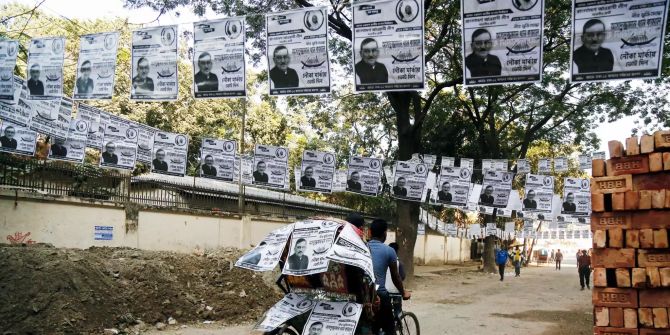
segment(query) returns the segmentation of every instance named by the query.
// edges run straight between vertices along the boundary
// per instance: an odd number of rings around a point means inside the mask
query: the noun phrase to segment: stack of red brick
[[[594,335],[670,335],[670,253],[668,237],[670,226],[670,131],[657,131],[653,136],[631,137],[626,140],[626,149],[620,141],[609,141],[610,159],[606,161],[601,159],[593,159],[592,210],[591,226],[593,233],[593,273]]]

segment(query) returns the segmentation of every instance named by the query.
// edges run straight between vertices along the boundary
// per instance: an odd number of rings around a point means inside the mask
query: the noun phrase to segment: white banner
[[[262,319],[258,322],[254,328],[254,330],[265,332],[270,332],[279,327],[289,320],[311,310],[315,306],[315,301],[310,299],[306,296],[293,293],[288,293],[278,302],[265,313]]]
[[[591,212],[591,200],[590,183],[589,179],[573,178],[564,178],[564,188],[563,192],[564,196],[561,211],[562,214],[567,214],[577,216],[588,216]]]
[[[579,155],[578,159],[579,161],[579,166],[580,170],[584,170],[591,169],[592,167],[592,159],[590,155],[586,154],[584,155]]]
[[[463,70],[464,81],[466,86],[489,85],[497,85],[508,83],[540,82],[542,75],[542,49],[544,6],[544,0],[480,1],[473,1],[461,0],[462,30],[462,47],[464,63]]]
[[[450,157],[442,156],[441,159],[441,166],[444,167],[454,167],[455,165],[455,159],[454,157]]]
[[[62,139],[66,139],[69,129],[72,114],[73,102],[71,99],[65,97],[55,100],[46,100],[35,102],[31,102],[32,108],[32,114],[30,124],[30,129],[39,133],[57,137]]]
[[[79,104],[78,109],[86,108],[87,109],[97,110],[99,114],[99,118],[97,123],[93,122],[90,128],[87,142],[87,146],[91,148],[97,149],[102,151],[103,147],[103,139],[105,131],[107,125],[110,121],[111,114],[108,113],[102,110],[96,109],[92,107],[81,104]]]
[[[65,38],[61,37],[49,37],[47,38],[36,38],[31,40],[28,52],[27,70],[28,76],[27,84],[28,90],[28,99],[35,100],[43,100],[60,99],[63,95],[63,72],[64,56]]]
[[[523,212],[529,212],[552,213],[552,205],[554,185],[554,178],[551,176],[527,174],[525,184],[525,197],[523,201]]]
[[[123,169],[132,171],[135,167],[136,159],[138,134],[138,130],[130,121],[114,116],[110,116],[110,119],[106,126],[103,138],[104,147],[101,149],[100,166],[103,167]]]
[[[394,180],[392,190],[392,196],[399,199],[415,201],[422,201],[423,192],[426,185],[426,181],[428,174],[428,169],[425,163],[414,163],[410,162],[396,161],[395,165]]]
[[[16,103],[15,96],[16,91],[15,78],[13,74],[19,49],[19,43],[15,40],[0,40],[0,102],[15,104]],[[20,93],[21,86],[18,89]]]
[[[153,159],[153,155],[155,142],[155,134],[160,131],[155,128],[139,123],[133,122],[138,131],[137,154],[137,161],[143,163],[147,164],[151,164]]]
[[[313,309],[307,321],[303,330],[302,335],[318,335],[322,334],[335,335],[354,335],[363,308],[360,304],[353,302],[341,302],[319,301]]]
[[[437,195],[432,199],[434,203],[457,207],[466,207],[470,195],[471,185],[471,178],[472,172],[468,168],[454,167],[446,166],[442,165],[439,178],[433,188],[433,192]]]
[[[563,172],[568,171],[569,167],[569,162],[567,157],[558,157],[554,159],[554,171],[558,173],[559,172]]]
[[[52,138],[52,142],[48,158],[50,159],[74,162],[83,163],[86,152],[85,152],[89,129],[91,126],[90,120],[95,119],[95,115],[86,109],[79,108],[78,110],[77,117],[71,121],[68,134],[67,139],[57,138]]]
[[[77,78],[75,84],[73,97],[75,100],[98,99],[111,99],[114,91],[116,60],[118,47],[119,32],[108,32],[80,36],[80,44],[79,59],[77,65]]]
[[[30,156],[34,156],[36,148],[37,133],[23,126],[6,121],[0,120],[0,152],[5,152]]]
[[[286,263],[283,269],[283,274],[300,276],[325,272],[328,267],[329,261],[326,257],[326,253],[331,247],[340,224],[334,221],[326,220],[305,220],[296,222],[292,233],[290,247]]]
[[[531,168],[530,163],[527,159],[519,159],[517,162],[517,169],[516,173],[519,174],[524,174],[529,173],[531,172]]]
[[[353,33],[353,54],[355,78],[355,92],[406,90],[419,90],[425,88],[424,45],[424,18],[423,1],[415,0],[383,0],[361,3],[354,2],[352,9]]]
[[[261,145],[256,145],[254,150],[253,175],[253,185],[268,187],[273,188],[284,189],[288,178],[289,180],[288,161],[289,152],[288,148],[275,146]]]
[[[188,137],[182,134],[172,133],[159,131],[155,133],[154,139],[152,167],[151,172],[170,175],[184,176],[186,171],[188,148]]]
[[[245,17],[235,17],[218,20],[194,22],[194,40],[193,44],[194,52],[193,62],[194,74],[193,89],[195,98],[241,97],[246,96],[246,73],[245,52],[246,30]]]
[[[305,9],[268,14],[266,16],[266,28],[267,50],[270,95],[320,94],[330,92],[330,70],[327,33],[328,19],[326,7],[311,7]]]
[[[482,170],[508,171],[508,161],[505,159],[483,159],[482,162]]]
[[[344,192],[346,191],[347,183],[347,171],[345,170],[336,170],[335,172],[333,185],[332,190],[332,192]]]
[[[132,49],[131,65],[132,71],[131,100],[176,100],[178,96],[177,55],[178,42],[177,35],[177,25],[165,26],[143,28],[132,32]]]
[[[304,150],[302,157],[300,178],[296,180],[296,188],[300,191],[313,191],[327,193],[332,192],[336,160],[335,158],[335,154],[331,153],[309,150]]]
[[[45,102],[35,101],[30,101],[27,99],[28,95],[27,82],[18,76],[13,76],[14,90],[14,96],[12,100],[0,101],[0,119],[9,121],[12,123],[24,126],[29,126],[33,108],[33,104],[37,106],[47,105],[56,108],[55,105],[48,105],[49,101]]]
[[[351,225],[346,224],[343,228],[340,233],[335,242],[328,252],[326,257],[332,261],[360,268],[374,281],[375,278],[370,250],[366,244],[354,230]]]
[[[460,162],[459,166],[463,168],[469,168],[472,172],[474,169],[474,159],[468,158],[460,158]]]
[[[349,158],[347,176],[348,174],[346,191],[349,192],[373,196],[377,196],[380,191],[381,173],[382,165],[383,161],[381,159],[364,157],[353,156]]]
[[[484,178],[478,204],[489,207],[505,208],[507,205],[512,187],[512,182],[514,175],[513,173],[498,171],[492,171],[488,170],[484,172]]]
[[[667,1],[624,0],[613,2],[607,2],[588,0],[574,0],[573,5],[570,80],[576,82],[601,81],[623,79],[658,78],[661,73],[661,65],[668,5]]]
[[[257,246],[237,260],[235,266],[255,271],[272,271],[277,265],[281,257],[290,236],[295,225],[291,224],[277,229],[268,234]]]
[[[237,148],[237,141],[219,139],[203,138],[200,151],[201,155],[200,162],[200,176],[205,178],[216,179],[226,181],[234,181],[234,173],[235,159]]]
[[[551,159],[550,159],[543,158],[538,160],[538,173],[550,174],[551,172],[552,167],[552,163]]]

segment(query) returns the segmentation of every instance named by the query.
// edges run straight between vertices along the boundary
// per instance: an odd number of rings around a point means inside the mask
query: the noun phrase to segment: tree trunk
[[[495,263],[495,257],[494,246],[496,238],[495,236],[487,236],[484,241],[484,251],[482,256],[483,260],[483,271],[487,273],[497,273],[497,267]]]
[[[397,203],[397,220],[396,241],[399,245],[399,251],[398,256],[401,262],[403,263],[407,278],[412,280],[414,273],[414,249],[416,242],[418,225],[419,209],[419,204],[410,202],[398,200]]]

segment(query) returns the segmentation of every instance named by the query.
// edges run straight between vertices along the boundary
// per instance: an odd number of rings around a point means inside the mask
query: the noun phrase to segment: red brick
[[[593,178],[591,185],[591,193],[597,193],[604,194],[620,192],[625,192],[633,189],[632,179],[632,175],[620,175],[622,176],[605,177],[601,177]]]
[[[660,307],[667,308],[670,301],[670,289],[649,289],[645,290],[639,290],[639,307]]]
[[[634,156],[625,157],[617,158],[612,158],[606,161],[606,171],[608,176],[615,176],[631,174],[644,174],[649,173],[650,169],[649,164],[649,156],[645,155],[638,155]]]
[[[625,249],[594,249],[592,253],[592,262],[594,267],[615,268],[631,268],[635,267],[635,249],[623,248]]]
[[[619,307],[638,308],[638,295],[636,289],[618,288],[594,288],[592,295],[594,306],[611,307]],[[653,307],[652,305],[647,307]]]

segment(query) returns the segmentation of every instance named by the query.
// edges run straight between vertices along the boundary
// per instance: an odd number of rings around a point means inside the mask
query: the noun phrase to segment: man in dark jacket
[[[290,61],[290,57],[288,48],[282,45],[280,45],[274,49],[273,56],[274,67],[270,70],[269,75],[275,89],[280,88],[284,88],[299,87],[299,78],[297,72],[293,69],[289,67]]]
[[[361,84],[388,83],[388,72],[384,64],[377,62],[379,55],[379,47],[377,41],[372,38],[365,38],[361,43],[359,52],[361,59],[358,63],[355,64],[355,71],[356,75],[359,79]]]
[[[582,250],[582,253],[577,260],[577,264],[579,275],[580,280],[581,290],[584,290],[585,285],[590,290],[590,283],[591,263],[591,259],[586,250]]]
[[[4,148],[7,148],[15,150],[17,147],[17,142],[14,138],[16,131],[14,127],[12,126],[7,126],[4,131],[4,135],[0,137],[0,146]]]
[[[162,149],[158,149],[155,154],[155,158],[152,162],[153,168],[153,170],[160,171],[168,171],[168,165],[165,161],[166,152]]]
[[[600,19],[590,19],[584,24],[581,36],[582,45],[573,52],[573,61],[577,65],[578,73],[606,72],[613,71],[614,57],[610,49],[601,47],[607,36],[606,27]]]

